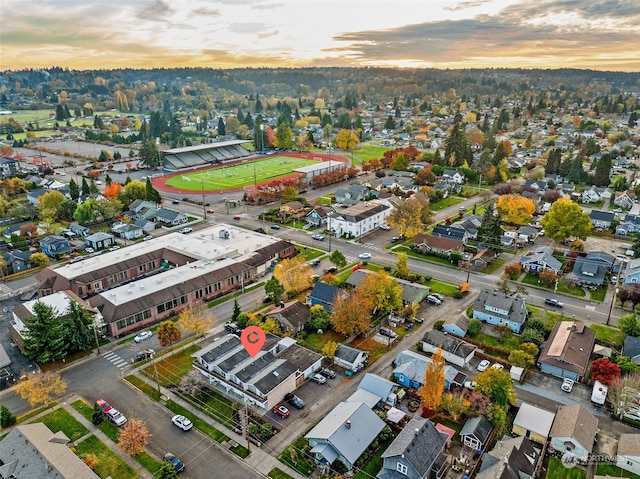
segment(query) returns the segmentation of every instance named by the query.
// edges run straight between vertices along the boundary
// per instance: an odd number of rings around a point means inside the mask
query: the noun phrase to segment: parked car
[[[379,333],[383,336],[390,337],[388,338],[394,339],[398,336],[397,335],[393,330],[384,327],[379,330]]]
[[[485,360],[480,361],[480,362],[477,367],[477,370],[481,372],[486,370],[490,365],[491,364],[490,361],[485,359]]]
[[[136,362],[141,361],[153,358],[155,353],[156,352],[152,349],[147,349],[136,353],[135,360]]]
[[[382,224],[381,226],[380,224],[380,229],[387,231],[391,229],[391,227],[390,226],[386,224]]]
[[[564,379],[561,386],[561,390],[568,393],[572,391],[572,388],[574,384],[574,381],[568,378],[564,378]]]
[[[323,375],[315,373],[311,378],[311,380],[319,384],[323,384],[326,383],[327,380],[326,379]]]
[[[309,265],[313,267],[318,266],[321,262],[321,260],[316,258],[316,259],[311,260],[309,263]]]
[[[368,260],[372,258],[372,255],[369,253],[363,253],[359,254],[359,259],[364,260]]]
[[[334,266],[325,269],[325,273],[330,273],[332,274],[337,272],[338,268]]]
[[[106,413],[112,408],[109,403],[102,399],[100,399],[95,402],[102,408],[103,413]]]
[[[119,245],[115,245],[109,248],[110,253],[111,252],[116,251],[120,249],[120,246]]]
[[[185,431],[186,431],[190,430],[193,426],[193,424],[191,420],[182,415],[176,415],[172,417],[172,423],[176,426]]]
[[[292,393],[289,393],[285,395],[285,400],[289,403],[291,404],[298,409],[303,409],[305,405],[304,401],[300,398]]]
[[[611,284],[613,285],[617,284],[618,280],[618,277],[616,276],[612,276],[611,279]]]
[[[400,240],[400,237],[395,236],[390,239],[391,244],[392,243],[394,243]]]
[[[239,220],[242,218],[238,215],[237,215],[232,218],[235,220]]]
[[[153,239],[153,237],[149,235],[145,235],[147,236],[144,236],[143,241],[148,241],[152,239]]]
[[[242,327],[241,329],[236,323],[228,323],[226,324],[225,325],[225,330],[231,334],[240,335],[242,331]]]
[[[425,300],[426,300],[427,303],[430,303],[436,305],[436,306],[441,304],[442,302],[440,299],[433,295],[428,295]]]
[[[551,298],[547,298],[546,300],[545,298],[545,304],[549,305],[554,307],[561,308],[563,307],[563,303],[562,303],[556,299]]]
[[[431,297],[432,296],[438,299],[442,302],[445,300],[445,296],[439,293],[431,293]]]
[[[464,383],[464,387],[472,391],[474,390],[477,384],[476,381],[465,381]]]
[[[210,208],[208,208],[207,210],[206,208],[206,213],[214,213],[214,210]]]
[[[151,337],[153,333],[150,331],[143,331],[139,333],[134,337],[134,343],[138,343]]]
[[[127,421],[127,419],[124,415],[114,408],[113,407],[106,413],[108,420],[118,427],[121,427],[125,425]]]
[[[271,229],[278,230],[280,229],[280,226],[275,224],[272,224],[270,227]]]
[[[325,237],[324,235],[317,234],[313,234],[315,235],[312,235],[312,239],[319,241],[324,241]]]
[[[172,200],[172,204],[177,205],[179,204],[179,201],[177,200]]]
[[[319,373],[322,375],[328,378],[332,379],[336,377],[336,373],[332,370],[328,368],[324,368],[319,371]]]
[[[285,418],[289,417],[290,413],[290,411],[285,406],[281,405],[278,405],[274,407],[274,413],[278,415],[283,418]]]
[[[166,453],[164,457],[165,461],[172,465],[176,472],[180,472],[184,471],[185,467],[184,463],[176,456],[174,454],[170,453]]]
[[[491,369],[502,370],[504,369],[504,366],[502,364],[498,363],[494,363],[491,367]]]
[[[545,236],[546,232],[544,229],[542,230],[540,230],[538,234],[538,236]]]
[[[90,247],[86,247],[88,248],[85,248],[85,252],[89,254],[91,254],[95,252],[94,248]]]
[[[192,228],[188,227],[186,227],[179,230],[179,233],[183,234],[187,234],[192,232],[193,231]]]
[[[424,322],[424,318],[420,317],[421,318],[415,318],[414,321],[419,324],[422,324]]]

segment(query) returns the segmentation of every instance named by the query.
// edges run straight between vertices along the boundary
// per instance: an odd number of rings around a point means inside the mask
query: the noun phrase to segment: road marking
[[[586,304],[585,309],[591,311],[595,311],[595,306],[591,305],[587,305]]]
[[[103,356],[104,358],[113,364],[113,365],[121,370],[123,370],[131,366],[130,365],[130,364],[118,355],[110,351],[111,352],[104,353]]]

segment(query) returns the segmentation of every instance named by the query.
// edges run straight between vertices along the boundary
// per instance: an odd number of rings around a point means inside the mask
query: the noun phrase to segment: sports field
[[[192,172],[179,173],[165,180],[166,185],[181,190],[198,192],[203,190],[207,191],[216,190],[227,190],[241,188],[245,186],[270,180],[292,174],[294,169],[314,164],[319,162],[294,157],[273,155],[265,158],[233,165],[216,167]]]

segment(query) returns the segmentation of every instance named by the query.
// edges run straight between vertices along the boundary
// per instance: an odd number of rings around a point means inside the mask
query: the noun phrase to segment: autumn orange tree
[[[511,263],[505,267],[505,274],[509,279],[514,280],[518,278],[521,275],[522,271],[522,267],[520,263]]]
[[[535,204],[529,199],[522,196],[510,194],[511,195],[501,195],[498,199],[496,206],[496,208],[502,219],[506,222],[517,224],[523,224],[531,219],[536,210]]]
[[[550,285],[556,282],[559,278],[559,277],[557,273],[550,269],[545,269],[541,271],[540,270],[539,277],[540,281],[544,284],[546,285]]]
[[[50,372],[46,373],[24,373],[25,379],[21,380],[14,388],[14,391],[29,402],[32,407],[51,402],[55,398],[61,396],[66,390],[68,385],[57,372]]]
[[[119,435],[118,444],[118,449],[127,454],[133,456],[142,453],[149,440],[150,435],[148,429],[142,420],[135,418],[130,418],[125,425]]]
[[[388,313],[392,311],[399,311],[402,307],[402,294],[403,290],[396,280],[383,270],[377,272],[366,274],[360,284],[356,289],[355,294],[367,299],[371,304],[374,310],[384,313]]]
[[[179,328],[174,322],[170,321],[163,321],[159,326],[157,331],[158,339],[160,345],[165,346],[172,344],[180,340],[182,336]]]
[[[435,411],[440,407],[445,386],[445,375],[444,371],[445,363],[442,348],[439,347],[433,355],[430,362],[427,366],[425,373],[423,385],[419,388],[418,392],[423,402],[424,409],[431,412]]]
[[[286,292],[291,296],[307,289],[311,286],[312,267],[305,260],[303,256],[299,256],[281,261],[275,268],[274,275],[284,287]]]
[[[329,319],[330,323],[335,331],[346,336],[356,335],[369,329],[371,322],[371,304],[367,298],[358,297],[354,292],[343,294],[340,293],[336,295],[333,305],[333,312]]]
[[[119,196],[123,191],[123,187],[120,183],[114,182],[113,182],[105,188],[104,193],[105,197],[106,197],[111,200],[115,198],[118,198]]]
[[[213,327],[213,318],[209,312],[205,309],[201,303],[191,303],[179,314],[178,325],[186,334],[192,332],[199,336],[203,336],[207,331]]]

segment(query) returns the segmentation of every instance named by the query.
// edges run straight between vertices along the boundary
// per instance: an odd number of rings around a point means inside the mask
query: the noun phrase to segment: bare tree
[[[608,393],[609,400],[610,400],[615,414],[617,415],[619,419],[622,418],[623,414],[629,410],[630,406],[637,404],[640,391],[640,373],[636,372],[627,375],[618,379],[612,384],[609,386]]]

